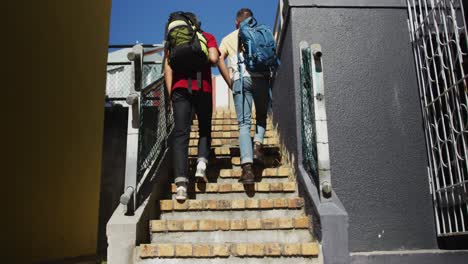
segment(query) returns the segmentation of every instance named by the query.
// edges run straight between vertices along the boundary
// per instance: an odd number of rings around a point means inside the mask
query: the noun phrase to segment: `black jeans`
[[[208,162],[211,146],[211,129],[212,107],[212,94],[192,90],[192,94],[189,94],[187,89],[183,89],[179,88],[174,90],[171,97],[175,124],[172,144],[173,160],[173,164],[175,175],[175,183],[188,181],[188,150],[190,138],[191,127],[194,114],[196,113],[198,121],[199,132],[198,153],[198,161]]]

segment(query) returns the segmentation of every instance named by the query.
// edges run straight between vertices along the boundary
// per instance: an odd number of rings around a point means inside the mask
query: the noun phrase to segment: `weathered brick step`
[[[291,169],[288,167],[280,167],[276,168],[264,168],[266,169],[258,168],[254,168],[255,180],[256,182],[260,182],[275,183],[280,182],[295,181],[293,177],[291,177],[292,173]],[[216,182],[220,184],[229,183],[237,183],[239,179],[242,172],[241,167],[233,169],[221,169],[218,177],[213,178],[209,178],[211,183],[211,181]]]
[[[259,199],[247,199],[225,200],[187,200],[183,203],[173,200],[160,200],[160,208],[163,213],[175,211],[181,212],[192,211],[220,211],[243,210],[260,210],[283,209],[301,209],[304,205],[304,199],[299,197],[293,197],[289,198]]]
[[[244,230],[248,231],[255,230],[271,230],[276,229],[280,230],[285,229],[308,229],[310,226],[310,222],[309,217],[305,216],[299,217],[266,218],[265,219],[255,218],[227,219],[223,219],[215,220],[211,219],[171,220],[154,220],[150,221],[150,231],[154,233],[175,232],[195,232],[224,231],[240,231]]]
[[[290,174],[291,176],[292,172],[291,168],[287,167],[279,167],[277,168],[267,168],[262,171],[261,177],[264,178],[287,178]],[[238,169],[221,169],[219,177],[222,178],[232,178],[239,179],[242,173],[242,170]]]
[[[259,198],[272,198],[291,197],[296,195],[296,182],[279,182],[275,183],[257,182],[253,185],[244,185],[241,183],[228,183],[224,184],[212,183],[204,183],[190,184],[188,190],[188,197],[205,200],[214,199],[240,199],[252,197]],[[175,196],[176,190],[176,185],[172,183],[172,192]]]
[[[255,180],[255,182],[274,183],[282,183],[290,181],[290,179],[286,177],[284,178],[279,177],[273,178],[263,178],[260,176],[256,176],[254,180]],[[214,182],[220,184],[233,183],[237,183],[239,182],[238,179],[232,178],[218,178],[213,180],[209,179],[210,182]]]
[[[212,117],[213,119],[218,118],[216,119],[231,118],[237,118],[236,112],[228,110],[220,111],[217,110],[212,113]],[[254,110],[252,113],[252,118],[255,118],[256,114]]]
[[[209,213],[206,211],[174,211],[166,212],[162,213],[160,218],[164,220],[182,220],[186,219],[190,220],[195,219],[208,219],[212,220],[219,219],[233,219],[252,218],[263,219],[270,218],[293,217],[299,217],[305,215],[305,211],[300,208],[289,208],[285,209],[269,209],[247,210],[241,210],[209,211]]]
[[[227,130],[229,131],[212,131],[211,135],[212,139],[219,139],[217,138],[224,139],[238,139],[239,135],[239,131],[231,131]],[[266,131],[264,137],[267,138],[271,138],[276,137],[276,133],[273,131]],[[196,132],[191,132],[190,135],[191,139],[198,139],[199,137],[199,133],[198,131]],[[251,137],[255,136],[255,131],[251,130]]]
[[[218,132],[226,132],[230,131],[233,132],[238,131],[238,126],[237,124],[233,124],[231,125],[212,125],[212,133],[213,131]],[[194,132],[199,131],[198,125],[192,125],[191,127],[191,131]],[[266,131],[273,131],[273,127],[271,124],[267,124]],[[250,130],[252,131],[255,131],[255,127],[253,124]]]
[[[212,116],[212,119],[220,119],[231,118],[235,118],[233,119],[237,118],[237,116],[235,112],[214,112]]]
[[[217,184],[219,183],[199,183],[189,186],[189,192],[192,191],[198,193],[242,193],[247,191],[252,190],[256,192],[262,192],[266,193],[283,192],[288,193],[296,191],[296,182],[283,182],[275,183],[257,182],[251,187],[255,188],[248,188],[252,185],[245,185],[241,183]],[[176,185],[172,183],[172,192],[175,193],[176,191]]]
[[[238,146],[239,144],[238,138],[224,138],[222,139],[212,139],[212,147],[219,147],[227,145],[232,146]],[[277,137],[273,137],[275,138],[265,138],[263,144],[266,145],[276,145],[280,142],[279,141]],[[192,147],[197,147],[198,145],[198,138],[194,138],[196,139],[191,139],[189,142],[189,146]]]
[[[227,118],[229,119],[224,118],[222,119],[212,119],[212,125],[237,125],[238,123],[238,122],[237,118]],[[193,125],[198,125],[198,120],[196,119],[195,118],[192,122]],[[267,125],[272,124],[272,121],[269,119],[268,118],[266,123]],[[257,123],[255,119],[251,119],[251,124],[255,124]]]
[[[138,258],[142,259],[151,260],[151,258],[178,258],[177,263],[185,260],[187,264],[196,262],[198,258],[203,258],[200,263],[280,263],[284,263],[288,261],[293,261],[296,263],[314,263],[310,260],[316,258],[320,252],[318,242],[298,243],[280,243],[274,242],[272,243],[219,243],[213,244],[191,243],[184,244],[180,243],[174,244],[169,243],[141,244],[137,250]],[[214,261],[219,262],[207,262],[210,258]],[[138,262],[141,263],[154,263],[152,262]],[[153,262],[156,263],[169,263],[167,262]],[[248,257],[255,257],[249,260]],[[296,262],[297,258],[301,262]],[[288,257],[286,259],[280,257]]]
[[[209,178],[215,179],[220,175],[216,172],[216,175],[212,175],[211,171],[218,171],[221,169],[240,169],[239,149],[234,149],[232,149],[232,155],[217,155],[211,155],[209,159],[208,170]],[[264,159],[265,162],[263,168],[275,168],[283,165],[279,150],[271,149],[271,151],[266,151],[265,153],[266,155]],[[189,155],[189,170],[193,170],[192,174],[194,175],[197,164],[197,155]],[[233,155],[238,156],[233,158],[231,157]],[[257,166],[254,166],[254,171]]]
[[[282,164],[280,158],[277,156],[265,156],[264,160],[266,168],[267,167],[276,167]],[[231,159],[231,164],[234,166],[241,166],[240,157],[234,157],[232,158]]]
[[[240,149],[238,145],[234,145],[230,146],[213,146],[212,151],[217,156],[229,156],[234,157],[239,156],[240,152]],[[270,158],[272,157],[268,155],[274,155],[279,153],[279,148],[277,144],[264,144],[263,148],[263,152],[266,157],[264,158]],[[197,156],[198,154],[198,146],[196,145],[190,145],[189,148],[188,152],[189,156]],[[267,141],[267,143],[275,143],[275,141]]]

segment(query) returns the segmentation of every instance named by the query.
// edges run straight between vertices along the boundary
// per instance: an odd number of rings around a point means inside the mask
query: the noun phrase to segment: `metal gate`
[[[462,4],[467,0],[407,0],[408,8],[408,23],[416,65],[429,164],[428,173],[436,220],[438,236],[468,235],[468,230],[468,118],[468,92],[467,83],[468,37],[465,16],[466,8]]]

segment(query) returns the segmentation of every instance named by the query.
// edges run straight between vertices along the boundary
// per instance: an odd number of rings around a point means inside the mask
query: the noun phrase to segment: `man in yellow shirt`
[[[254,161],[263,164],[263,156],[262,147],[266,125],[267,111],[270,103],[269,90],[269,79],[262,74],[248,72],[243,61],[243,53],[239,46],[239,25],[246,19],[253,16],[253,12],[247,8],[242,8],[237,12],[235,24],[236,24],[236,30],[229,34],[223,39],[219,48],[221,53],[218,65],[220,72],[232,91],[237,116],[239,129],[239,141],[241,156],[242,173],[240,181],[245,184],[254,184],[254,177],[252,166]],[[255,104],[256,112],[256,125],[253,148],[250,134],[252,111],[252,100]],[[228,67],[225,63],[226,57],[228,61]],[[243,77],[241,82],[241,72]]]

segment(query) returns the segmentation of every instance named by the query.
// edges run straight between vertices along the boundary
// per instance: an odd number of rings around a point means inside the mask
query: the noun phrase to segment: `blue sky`
[[[160,0],[112,0],[110,37],[109,44],[133,44],[137,42],[147,44],[156,44],[162,42],[164,33],[164,27],[167,21],[169,14],[174,11],[191,11],[195,13],[202,22],[202,29],[213,34],[216,38],[219,45],[222,38],[236,28],[234,22],[237,10],[243,7],[251,8],[258,21],[269,26],[273,29],[273,25],[276,13],[277,4],[277,0],[231,0],[227,1],[219,0],[168,0],[164,1]]]

